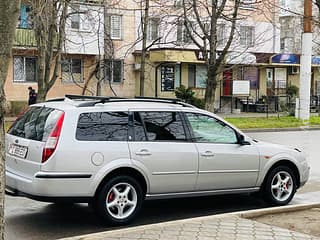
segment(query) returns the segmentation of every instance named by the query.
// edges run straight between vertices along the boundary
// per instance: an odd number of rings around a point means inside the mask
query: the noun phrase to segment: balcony
[[[14,48],[15,47],[35,47],[37,46],[35,37],[35,33],[34,30],[30,29],[16,29],[15,34]]]

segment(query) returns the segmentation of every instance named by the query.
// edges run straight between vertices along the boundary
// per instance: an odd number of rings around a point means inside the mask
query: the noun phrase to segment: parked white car
[[[275,205],[284,205],[290,202],[298,188],[305,184],[309,176],[309,166],[303,153],[298,149],[253,140],[236,128],[214,114],[175,100],[165,99],[118,99],[70,95],[65,98],[32,105],[12,126],[6,135],[6,188],[12,194],[50,202],[69,201],[90,203],[102,219],[111,224],[127,224],[137,215],[145,199],[153,199],[210,195],[217,194],[253,192],[261,191],[265,200]]]

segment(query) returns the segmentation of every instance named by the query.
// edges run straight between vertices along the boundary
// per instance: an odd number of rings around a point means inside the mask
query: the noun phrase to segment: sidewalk
[[[63,238],[63,240],[149,240],[213,240],[217,239],[226,240],[299,240],[315,240],[320,238],[310,235],[301,233],[286,229],[257,222],[246,218],[256,217],[262,215],[273,213],[279,213],[296,211],[316,207],[320,208],[320,204],[310,204],[308,205],[297,205],[247,211],[243,212],[223,214],[189,219],[149,225],[122,229],[118,230],[85,235],[68,238]]]

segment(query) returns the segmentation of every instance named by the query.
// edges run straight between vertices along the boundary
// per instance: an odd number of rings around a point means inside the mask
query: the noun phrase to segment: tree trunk
[[[145,7],[143,21],[143,25],[142,23],[143,29],[142,50],[141,60],[140,77],[140,96],[144,96],[145,75],[146,56],[147,48],[146,46],[147,42],[147,37],[149,17],[149,0],[145,0]]]
[[[4,238],[4,209],[5,187],[5,167],[4,130],[4,123],[5,103],[4,84],[7,77],[9,61],[11,58],[11,54],[15,28],[19,12],[20,2],[19,0],[0,0],[0,10],[1,14],[0,23],[0,239],[3,240]]]
[[[58,71],[61,57],[60,57],[65,35],[65,27],[67,15],[67,11],[69,4],[69,0],[59,0],[55,1],[51,0],[33,0],[31,1],[33,12],[33,16],[34,28],[38,51],[37,78],[38,76],[38,93],[37,102],[41,102],[45,101],[48,92],[55,82],[58,76]]]

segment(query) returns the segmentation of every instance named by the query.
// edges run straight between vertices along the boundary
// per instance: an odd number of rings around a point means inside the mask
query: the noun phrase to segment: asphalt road
[[[27,199],[7,196],[6,199],[5,211],[6,227],[5,240],[12,240],[20,239],[29,240],[39,240],[43,239],[47,240],[102,231],[113,230],[114,228],[103,226],[95,216],[92,210],[85,204],[59,205],[39,202]],[[229,212],[267,207],[264,203],[257,198],[245,194],[243,195],[234,195],[199,198],[181,199],[154,201],[150,201],[146,203],[139,217],[132,226],[148,224],[200,216]],[[320,131],[297,131],[293,132],[277,132],[249,133],[248,135],[257,139],[277,143],[298,147],[306,151],[312,171],[310,180],[306,187],[296,194],[292,204],[309,202],[315,199],[320,199],[320,162],[318,159],[320,152],[319,144],[320,138]]]

